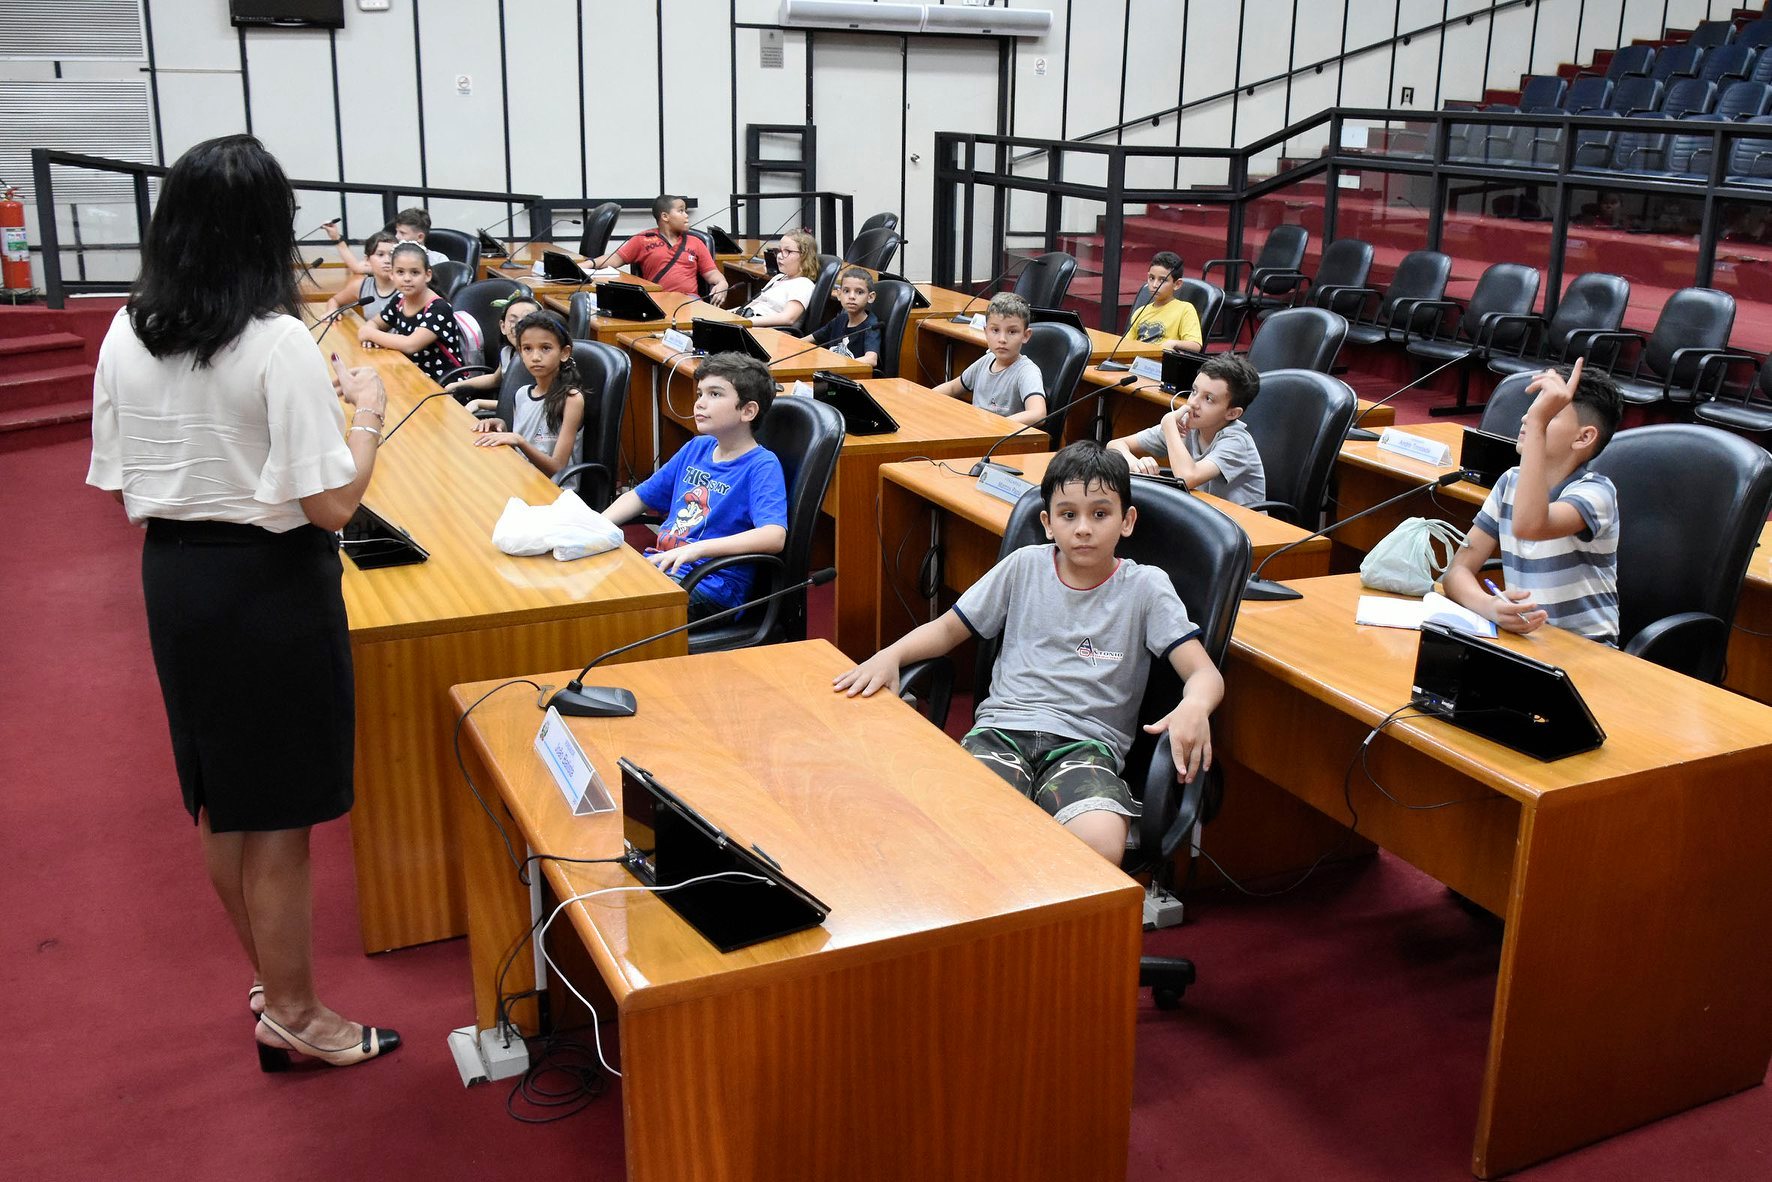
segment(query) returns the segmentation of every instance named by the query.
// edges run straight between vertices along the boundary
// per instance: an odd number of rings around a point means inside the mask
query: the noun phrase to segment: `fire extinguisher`
[[[0,253],[3,257],[3,270],[0,274],[0,286],[7,290],[28,291],[32,289],[32,271],[25,225],[25,207],[17,198],[16,186],[6,186],[0,197]]]

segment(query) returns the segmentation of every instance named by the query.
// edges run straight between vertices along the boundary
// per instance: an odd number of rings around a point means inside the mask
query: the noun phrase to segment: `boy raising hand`
[[[1622,416],[1622,400],[1610,376],[1586,373],[1580,359],[1568,373],[1546,369],[1527,389],[1536,397],[1522,420],[1517,443],[1522,461],[1497,481],[1442,582],[1446,595],[1507,630],[1525,635],[1548,623],[1611,645],[1618,640],[1617,552],[1619,525],[1617,491],[1608,478],[1588,470],[1588,463],[1606,447]],[[1480,572],[1499,544],[1506,590],[1497,589]]]

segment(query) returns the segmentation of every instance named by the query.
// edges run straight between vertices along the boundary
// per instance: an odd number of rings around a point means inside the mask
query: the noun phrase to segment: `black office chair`
[[[1169,576],[1209,656],[1221,670],[1250,566],[1251,547],[1247,534],[1228,517],[1170,483],[1133,476],[1132,504],[1138,511],[1137,528],[1116,548],[1120,557],[1162,569]],[[1197,825],[1209,822],[1218,811],[1223,789],[1219,771],[1200,774],[1188,785],[1179,784],[1167,735],[1158,738],[1145,734],[1141,727],[1167,714],[1180,699],[1182,685],[1166,661],[1154,659],[1138,714],[1139,727],[1122,769],[1122,778],[1141,805],[1141,816],[1133,821],[1139,842],[1124,855],[1120,866],[1130,874],[1150,873],[1160,887],[1171,884],[1175,857]],[[930,706],[925,712],[937,726],[945,727],[954,672],[951,660],[945,657],[905,667],[900,676],[901,693],[913,693]],[[1151,987],[1157,1008],[1174,1009],[1196,976],[1193,964],[1185,959],[1141,957],[1139,984]],[[1012,510],[999,552],[999,561],[1023,547],[1047,542],[1039,518],[1043,503],[1037,488],[1026,493]],[[979,641],[974,682],[975,701],[987,700],[1001,638]]]
[[[1488,433],[1509,438],[1516,438],[1522,421],[1535,396],[1527,389],[1538,376],[1536,372],[1517,372],[1506,377],[1497,384],[1484,406],[1477,428]]]
[[[842,260],[833,255],[820,254],[820,271],[813,281],[813,291],[808,299],[797,324],[788,329],[798,336],[808,335],[824,324],[831,316],[829,308],[831,294],[842,266]]]
[[[1348,322],[1340,314],[1316,307],[1297,307],[1275,310],[1258,328],[1247,354],[1249,362],[1261,373],[1285,369],[1308,369],[1329,373],[1340,351],[1348,329]]]
[[[866,218],[856,233],[856,239],[870,231],[878,229],[897,232],[900,221],[898,214],[891,212],[880,212]],[[850,253],[846,248],[844,256],[849,257]]]
[[[477,272],[481,251],[478,235],[458,230],[445,228],[433,228],[426,233],[425,244],[427,248],[444,254],[448,259],[464,265],[470,278]]]
[[[872,310],[881,327],[881,341],[878,361],[874,373],[879,377],[897,377],[904,336],[909,323],[908,319],[915,297],[915,289],[910,282],[896,280],[877,280]]]
[[[461,366],[445,374],[438,382],[442,386],[464,378],[496,372],[500,351],[505,342],[501,330],[504,310],[493,303],[519,293],[531,297],[533,293],[526,285],[509,279],[491,278],[467,284],[449,301],[456,311],[471,316],[479,327],[483,338],[480,356],[475,363]]]
[[[1287,369],[1262,374],[1260,392],[1242,416],[1262,458],[1268,500],[1248,506],[1307,529],[1315,528],[1326,500],[1329,481],[1341,447],[1358,407],[1353,391],[1341,380],[1315,370]]]
[[[1410,331],[1421,331],[1433,322],[1433,308],[1422,309],[1419,305],[1442,299],[1450,275],[1451,261],[1450,256],[1438,251],[1412,251],[1401,260],[1387,288],[1382,294],[1372,287],[1338,289],[1338,293],[1357,301],[1358,313],[1350,321],[1346,341],[1361,345],[1372,345],[1389,340],[1401,341]]]
[[[1035,363],[1042,373],[1048,415],[1042,425],[1049,435],[1054,446],[1058,446],[1064,428],[1064,414],[1060,410],[1074,395],[1084,369],[1087,365],[1091,347],[1087,334],[1066,323],[1045,322],[1030,325],[1022,354]]]
[[[845,436],[845,424],[840,412],[809,397],[777,396],[755,432],[759,443],[775,453],[781,464],[787,489],[787,540],[780,554],[753,554],[716,558],[694,568],[681,584],[687,592],[709,573],[742,563],[755,563],[756,574],[748,594],[755,598],[807,579],[816,529]],[[806,602],[803,594],[778,598],[731,619],[699,625],[688,632],[691,653],[723,651],[785,641],[802,640],[806,635]],[[863,572],[848,572],[852,579]]]
[[[1432,414],[1480,413],[1482,407],[1468,402],[1470,371],[1494,350],[1517,345],[1528,335],[1525,324],[1507,318],[1531,313],[1536,300],[1541,277],[1536,268],[1516,263],[1496,263],[1485,269],[1468,301],[1444,298],[1418,303],[1417,309],[1433,311],[1433,322],[1424,332],[1406,334],[1406,352],[1433,367],[1456,361],[1460,385],[1454,406],[1433,408]],[[1445,327],[1446,312],[1457,312],[1456,321],[1449,331]]]
[[[873,228],[865,231],[858,235],[843,256],[847,263],[877,271],[889,270],[893,261],[903,241],[896,232],[882,228]]]
[[[1334,240],[1325,247],[1314,279],[1306,280],[1307,290],[1303,298],[1307,303],[1337,313],[1348,320],[1358,315],[1359,299],[1348,293],[1367,287],[1374,254],[1372,245],[1362,240],[1347,238]],[[1264,311],[1263,318],[1272,314]]]
[[[1207,279],[1215,267],[1225,276],[1225,340],[1237,343],[1249,317],[1257,311],[1282,305],[1303,283],[1305,278],[1300,271],[1309,241],[1309,232],[1303,226],[1287,224],[1274,227],[1269,233],[1254,262],[1240,258],[1213,259],[1206,262],[1201,269],[1201,279]],[[1239,274],[1247,269],[1247,280],[1239,285]]]
[[[451,259],[432,266],[430,285],[431,290],[453,305],[455,298],[472,280],[472,273],[466,264]]]
[[[1617,556],[1621,641],[1625,651],[1714,684],[1721,682],[1742,581],[1772,501],[1772,459],[1760,446],[1714,427],[1668,423],[1620,432],[1591,464],[1592,470],[1609,478],[1617,488],[1621,526]]]
[[[595,297],[591,292],[574,291],[569,299],[569,310],[566,322],[569,336],[576,340],[585,340],[594,339],[593,320],[595,313]]]
[[[1622,328],[1589,336],[1589,362],[1604,364],[1615,380],[1625,401],[1638,406],[1661,402],[1692,403],[1709,357],[1725,351],[1735,315],[1735,300],[1729,293],[1705,288],[1688,288],[1673,293],[1666,302],[1650,335]],[[1635,344],[1633,361],[1627,369],[1623,362],[1624,347]]]
[[[581,393],[585,401],[579,463],[568,466],[553,478],[557,486],[573,488],[586,504],[601,511],[613,501],[621,446],[622,426],[631,374],[631,356],[621,347],[591,340],[573,339],[572,354],[582,380]]]
[[[1222,312],[1225,294],[1221,288],[1203,280],[1183,279],[1177,282],[1176,296],[1193,305],[1200,321],[1203,342],[1215,339],[1214,333]]]
[[[585,217],[578,253],[587,259],[597,259],[607,253],[609,241],[621,213],[619,202],[609,201],[600,204],[588,211]]]
[[[695,238],[701,242],[706,249],[709,257],[714,257],[715,251],[715,246],[711,235],[705,231],[694,228],[686,229],[686,234]],[[712,286],[704,275],[698,273],[696,280],[698,296],[705,297],[711,292]]]
[[[1055,309],[1060,306],[1076,271],[1076,260],[1068,253],[1054,251],[1035,257],[1022,268],[1013,290],[1033,307]]]
[[[1534,372],[1555,364],[1570,363],[1586,353],[1593,335],[1619,329],[1629,302],[1630,286],[1624,277],[1605,273],[1586,273],[1575,277],[1567,286],[1553,316],[1548,321],[1533,313],[1512,314],[1496,319],[1497,328],[1519,324],[1523,329],[1511,354],[1492,348],[1487,355],[1488,369],[1500,375]]]
[[[1728,363],[1757,362],[1753,355],[1732,352],[1712,358],[1705,368],[1716,376],[1704,379],[1701,400],[1693,406],[1693,415],[1699,422],[1751,434],[1764,434],[1772,430],[1772,355],[1758,362],[1755,374],[1740,385],[1738,397],[1730,395],[1725,384]]]

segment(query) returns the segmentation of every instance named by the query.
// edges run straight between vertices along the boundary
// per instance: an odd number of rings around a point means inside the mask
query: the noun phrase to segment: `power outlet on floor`
[[[512,1078],[527,1072],[529,1065],[528,1047],[521,1036],[513,1032],[506,1037],[493,1029],[477,1031],[471,1026],[450,1031],[448,1043],[465,1087]]]
[[[1183,921],[1184,905],[1181,900],[1154,883],[1148,887],[1143,903],[1143,926],[1145,930],[1158,930],[1180,925]]]

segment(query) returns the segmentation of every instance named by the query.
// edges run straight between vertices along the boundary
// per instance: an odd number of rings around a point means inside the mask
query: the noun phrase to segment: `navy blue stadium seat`
[[[1568,88],[1562,104],[1563,108],[1570,112],[1578,112],[1609,107],[1613,83],[1605,77],[1589,76],[1576,79]],[[1523,102],[1522,106],[1532,105]]]
[[[1763,48],[1772,44],[1772,19],[1761,18],[1741,27],[1736,33],[1733,43],[1759,48]]]
[[[1618,81],[1614,87],[1608,108],[1623,115],[1629,115],[1635,112],[1655,112],[1659,110],[1662,101],[1664,89],[1661,82],[1645,76],[1631,76]]]
[[[1696,76],[1706,51],[1700,46],[1684,44],[1661,48],[1654,59],[1651,76],[1667,85],[1682,77]]]
[[[1632,45],[1619,48],[1612,57],[1605,72],[1605,76],[1617,83],[1630,76],[1649,76],[1652,72],[1657,54],[1655,47],[1644,45]]]
[[[1538,107],[1560,107],[1564,99],[1566,84],[1562,78],[1554,76],[1529,76],[1524,80],[1519,105],[1523,110]]]
[[[1767,128],[1768,135],[1761,137],[1743,137],[1735,140],[1730,152],[1727,174],[1728,183],[1761,186],[1772,185],[1772,117],[1762,116],[1745,121]]]
[[[1719,117],[1730,120],[1751,118],[1766,114],[1772,105],[1772,87],[1764,83],[1744,81],[1730,84],[1718,97],[1713,113]]]
[[[1753,67],[1756,53],[1752,47],[1739,45],[1726,45],[1708,50],[1696,76],[1701,80],[1714,82],[1720,88],[1731,81],[1747,79]]]
[[[1660,111],[1672,118],[1687,118],[1693,115],[1710,113],[1714,106],[1716,87],[1713,82],[1695,79],[1680,79],[1667,88]]]
[[[1664,159],[1670,132],[1627,131],[1619,132],[1614,142],[1611,166],[1614,170],[1630,171],[1660,171],[1664,166]],[[1636,118],[1654,118],[1667,121],[1665,116],[1645,112]]]
[[[1707,20],[1700,23],[1689,38],[1686,44],[1711,48],[1729,45],[1735,40],[1735,29],[1732,21],[1724,20]]]

